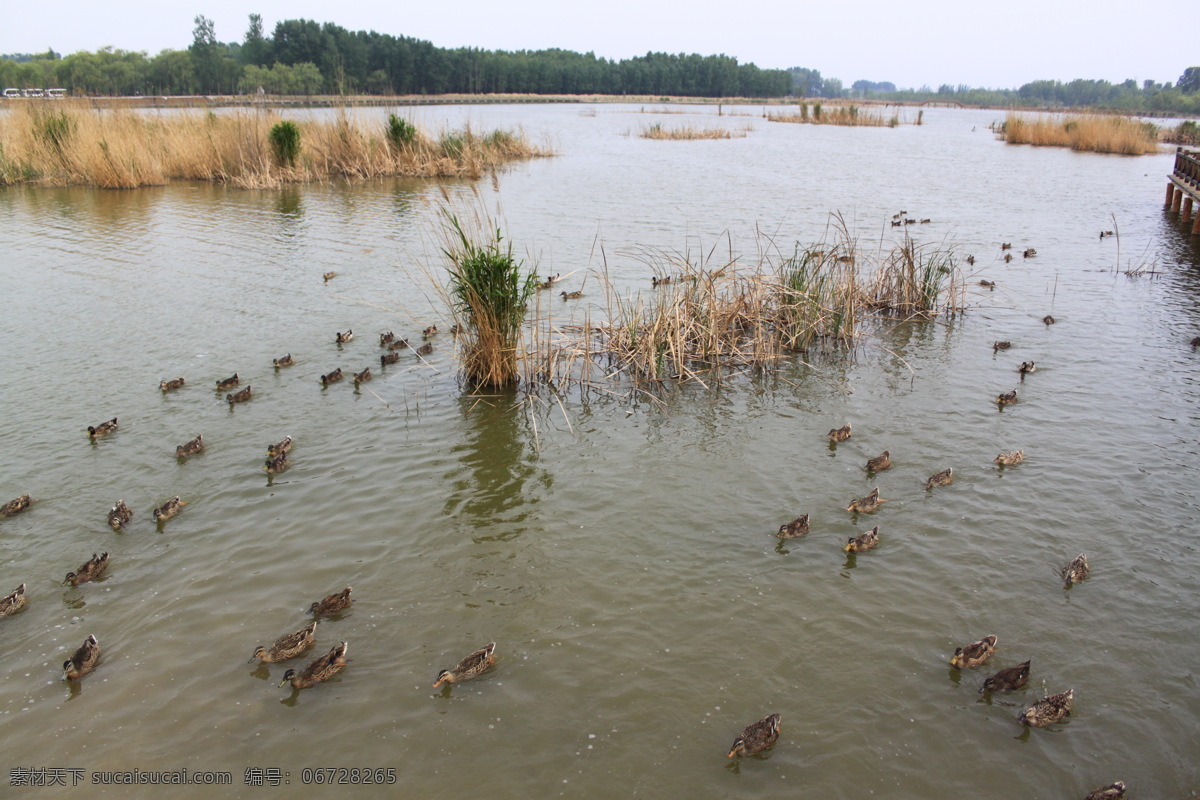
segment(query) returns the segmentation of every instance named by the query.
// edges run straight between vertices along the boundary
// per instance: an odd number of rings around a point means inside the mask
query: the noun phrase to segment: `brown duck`
[[[1126,786],[1122,781],[1117,781],[1113,783],[1096,789],[1088,793],[1085,800],[1122,800],[1126,795]]]
[[[1001,466],[1013,466],[1021,463],[1024,459],[1023,450],[1019,449],[1010,453],[1000,453],[993,459],[993,463],[999,464]]]
[[[238,374],[236,372],[234,375],[226,379],[216,381],[216,387],[217,391],[224,391],[239,385],[240,381]]]
[[[133,517],[133,510],[122,500],[118,500],[112,509],[110,509],[107,515],[107,519],[108,523],[112,529],[117,531],[122,530],[125,526]]]
[[[343,591],[334,593],[327,596],[321,600],[313,603],[308,610],[308,613],[318,616],[334,613],[348,608],[352,602],[351,595],[351,587],[347,586]]]
[[[495,663],[494,652],[497,645],[493,642],[461,659],[456,666],[450,669],[444,669],[439,672],[433,688],[437,688],[444,683],[451,684],[473,679],[492,668]]]
[[[101,576],[108,565],[109,559],[109,554],[105,552],[99,555],[93,554],[92,558],[79,567],[76,572],[68,572],[64,580],[64,585],[68,583],[75,586],[94,580]]]
[[[849,422],[840,428],[830,430],[827,436],[832,442],[841,442],[850,438],[852,434],[852,427]]]
[[[273,365],[275,369],[286,368],[294,365],[294,360],[291,354],[289,353],[282,357],[273,359]]]
[[[29,508],[32,503],[31,495],[25,494],[3,504],[0,508],[0,518],[5,518],[13,516]]]
[[[88,426],[87,431],[90,438],[96,438],[104,436],[114,431],[118,428],[118,422],[116,416],[110,420],[102,423],[96,426]]]
[[[879,490],[876,486],[869,495],[852,500],[846,509],[848,511],[862,513],[870,513],[875,511],[886,500],[879,497]]]
[[[892,465],[890,457],[890,452],[885,450],[882,454],[876,457],[869,459],[866,465],[867,472],[874,472],[883,471],[889,469]]]
[[[1073,689],[1058,694],[1050,695],[1038,701],[1023,711],[1018,718],[1021,723],[1035,727],[1043,727],[1060,721],[1070,714],[1073,702]]]
[[[949,485],[953,480],[953,472],[952,468],[948,468],[930,476],[925,485],[925,489],[929,490],[935,487]]]
[[[288,436],[279,442],[268,446],[266,454],[268,458],[274,458],[281,454],[289,452],[292,447],[293,443],[292,437]]]
[[[852,553],[860,553],[870,549],[873,549],[879,545],[878,526],[855,537],[850,537],[844,549],[845,552]]]
[[[343,344],[351,342],[354,338],[354,334],[351,328],[344,332],[336,332],[335,341],[338,344]]]
[[[995,691],[1013,691],[1023,687],[1028,683],[1031,661],[1026,661],[1019,665],[1003,669],[999,671],[984,681],[979,693]]]
[[[279,474],[290,467],[290,460],[286,451],[282,451],[273,457],[268,457],[265,461],[264,471],[269,475]]]
[[[1018,403],[1018,397],[1015,389],[1007,393],[998,394],[996,401],[998,405],[1002,407],[1008,405]]]
[[[202,434],[184,444],[176,447],[176,458],[184,458],[190,455],[198,454],[204,451],[205,447],[204,443],[202,439]]]
[[[1088,577],[1090,571],[1090,567],[1086,559],[1085,554],[1081,553],[1064,567],[1060,572],[1061,577],[1067,586],[1081,582]]]
[[[394,364],[398,362],[400,357],[399,353],[395,352],[390,352],[381,355],[380,360],[381,368],[391,364]]]
[[[356,373],[353,377],[353,382],[356,386],[361,383],[369,381],[373,378],[369,366],[359,373]]]
[[[770,748],[777,742],[779,735],[781,715],[776,712],[746,727],[743,731],[734,741],[726,757],[745,756],[754,755]]]
[[[0,599],[0,617],[9,616],[15,614],[24,608],[27,603],[26,590],[26,586],[23,582],[15,591]]]
[[[226,402],[231,406],[237,404],[249,401],[253,397],[252,386],[249,385],[236,393],[226,394]]]
[[[157,523],[170,519],[176,515],[187,503],[177,496],[167,501],[153,511],[153,517]]]
[[[776,535],[779,538],[797,538],[809,534],[809,514],[805,514],[780,527]]]
[[[100,658],[100,648],[94,635],[89,635],[85,641],[67,661],[63,662],[64,678],[71,681],[78,680],[93,670]]]
[[[962,669],[977,667],[986,662],[993,654],[999,641],[995,635],[989,635],[980,640],[962,647],[956,648],[954,655],[950,658],[950,665]]]
[[[323,386],[343,380],[344,376],[340,367],[335,370],[327,374],[322,375],[320,380]]]
[[[278,638],[268,649],[262,646],[256,647],[250,661],[258,660],[262,663],[274,663],[294,658],[313,646],[315,642],[315,632],[318,622],[315,620],[306,627]]]
[[[185,384],[185,377],[179,377],[170,381],[164,380],[160,381],[160,391],[164,393],[176,390],[183,387]]]
[[[346,664],[347,642],[342,642],[327,653],[315,660],[298,673],[293,669],[289,669],[284,673],[280,687],[289,682],[293,689],[299,690],[308,688],[331,678],[343,669]]]

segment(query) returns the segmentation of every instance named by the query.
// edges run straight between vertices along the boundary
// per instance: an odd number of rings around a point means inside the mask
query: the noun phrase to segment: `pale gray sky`
[[[250,12],[262,14],[267,35],[279,20],[300,18],[428,40],[441,47],[471,46],[505,50],[563,48],[618,60],[652,51],[731,55],[766,68],[809,67],[849,84],[856,80],[891,81],[904,88],[945,83],[1009,89],[1035,79],[1176,80],[1187,66],[1200,63],[1200,55],[1179,44],[1193,27],[1194,4],[1168,0],[1144,7],[1104,0],[1084,4],[1059,0],[1004,0],[988,3],[953,0],[860,0],[854,3],[802,0],[608,0],[587,5],[566,0],[466,0],[439,2],[403,0],[194,0],[191,10],[154,0],[62,0],[52,3],[9,3],[0,18],[0,53],[44,51],[49,46],[64,54],[108,46],[154,54],[163,49],[184,49],[190,42],[194,15],[202,14],[214,20],[220,41],[242,40]]]

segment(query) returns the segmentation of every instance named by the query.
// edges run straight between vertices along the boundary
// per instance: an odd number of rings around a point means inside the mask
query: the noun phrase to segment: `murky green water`
[[[1121,778],[1138,797],[1183,797],[1200,792],[1197,573],[1200,354],[1187,345],[1200,331],[1200,257],[1160,209],[1171,155],[1134,159],[1001,145],[985,128],[1000,112],[927,111],[923,127],[828,129],[735,118],[638,115],[636,108],[555,106],[426,110],[420,122],[513,125],[554,142],[560,157],[519,166],[479,185],[521,251],[589,296],[553,310],[564,321],[595,312],[603,263],[624,291],[650,291],[645,247],[755,256],[755,226],[784,243],[817,239],[838,210],[866,248],[890,239],[893,212],[934,220],[914,233],[977,255],[974,277],[997,281],[994,293],[975,287],[964,318],[891,328],[862,342],[855,358],[798,358],[773,375],[735,377],[722,389],[670,388],[660,402],[622,394],[531,401],[464,396],[445,333],[426,364],[409,353],[362,388],[318,385],[321,373],[379,367],[378,331],[414,337],[431,322],[450,325],[420,269],[431,265],[438,184],[396,182],[252,192],[186,184],[134,192],[0,190],[1,501],[30,492],[34,509],[0,523],[0,592],[28,583],[29,608],[1,622],[0,743],[6,783],[22,767],[165,770],[229,770],[233,787],[175,789],[173,797],[290,797],[312,767],[394,768],[399,797],[910,797],[1069,798]],[[286,665],[248,665],[252,649],[304,624],[309,603],[350,584],[353,610],[318,625],[315,655],[348,640],[350,664],[334,681],[297,694],[277,687]],[[755,127],[745,139],[654,143],[629,134],[654,121]],[[494,639],[499,666],[485,678],[444,691],[430,689],[438,670]],[[743,726],[781,712],[784,732],[769,755],[733,763],[724,755]],[[1029,732],[1015,722],[1024,704],[1069,687],[1077,698],[1069,723]],[[60,663],[91,633],[102,643],[102,664],[77,687],[59,681]],[[989,702],[976,692],[985,676],[1031,658],[1030,687]],[[959,673],[946,663],[954,648],[988,634],[1001,640],[991,664]],[[71,589],[58,583],[96,550],[112,553],[105,579]],[[292,468],[271,480],[261,471],[266,445],[293,435]],[[1056,570],[1083,550],[1094,567],[1090,580],[1064,592]],[[256,397],[231,411],[213,382],[237,371]],[[802,512],[812,514],[812,534],[780,547],[773,531]],[[882,546],[849,559],[840,545],[878,523]],[[888,504],[858,519],[842,509],[877,484]],[[107,529],[104,513],[120,497],[137,513],[124,534]],[[286,771],[289,787],[245,786],[247,767]],[[150,510],[176,494],[190,505],[158,529]],[[120,431],[92,444],[83,429],[116,415]],[[208,452],[180,463],[173,449],[200,433]],[[1038,249],[1036,259],[1001,262],[1000,242]],[[98,788],[98,797],[162,797],[161,789]],[[896,465],[871,479],[862,464],[887,448]],[[926,493],[924,479],[952,465],[954,485]],[[855,437],[832,449],[823,434],[849,420]],[[991,458],[1020,447],[1026,463],[1000,472]],[[998,414],[992,398],[1015,387],[1021,402]],[[182,375],[188,385],[164,397],[157,382]],[[271,359],[291,351],[297,366],[274,372]],[[1027,359],[1041,368],[1021,383],[1015,366]],[[69,795],[79,790],[22,790],[21,797]],[[350,327],[359,337],[339,349],[333,335]],[[1158,275],[1130,278],[1117,271],[1145,266]]]

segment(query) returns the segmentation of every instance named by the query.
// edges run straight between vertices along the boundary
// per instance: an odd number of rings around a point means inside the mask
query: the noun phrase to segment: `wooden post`
[[[1191,231],[1192,236],[1200,236],[1200,214],[1197,214],[1194,219]]]
[[[1170,209],[1172,213],[1178,213],[1181,205],[1183,194],[1182,190],[1175,188]]]
[[[1181,216],[1181,222],[1185,224],[1189,223],[1192,219],[1193,199],[1190,194],[1184,198]]]
[[[1173,199],[1175,188],[1174,184],[1172,182],[1168,182],[1165,199],[1164,207],[1169,207]]]

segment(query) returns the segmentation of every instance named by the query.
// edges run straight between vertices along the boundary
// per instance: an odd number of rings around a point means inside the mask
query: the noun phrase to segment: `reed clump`
[[[640,135],[643,138],[659,140],[697,140],[742,138],[747,135],[747,129],[732,130],[719,127],[713,127],[707,128],[689,125],[666,127],[659,123],[655,123],[643,129]]]
[[[810,124],[836,125],[840,126],[895,127],[900,124],[899,115],[895,114],[885,117],[883,113],[875,110],[865,110],[853,105],[824,106],[815,103],[810,114],[808,103],[801,103],[797,111],[779,112],[769,112],[765,115],[768,121]]]
[[[1159,132],[1157,126],[1124,116],[1095,114],[1064,116],[1038,116],[1033,118],[1009,112],[999,134],[1007,143],[1046,146],[1069,147],[1074,150],[1131,155],[1157,153]]]
[[[81,185],[105,188],[133,188],[183,180],[217,181],[248,188],[270,188],[290,183],[337,178],[358,179],[394,176],[425,177],[476,177],[513,161],[553,155],[550,149],[531,143],[522,133],[500,130],[480,134],[471,129],[437,133],[422,131],[405,121],[383,125],[353,117],[343,109],[330,120],[286,120],[269,111],[232,110],[220,114],[202,110],[162,115],[119,109],[98,109],[83,103],[19,103],[0,118],[0,184],[33,183],[52,186]]]

